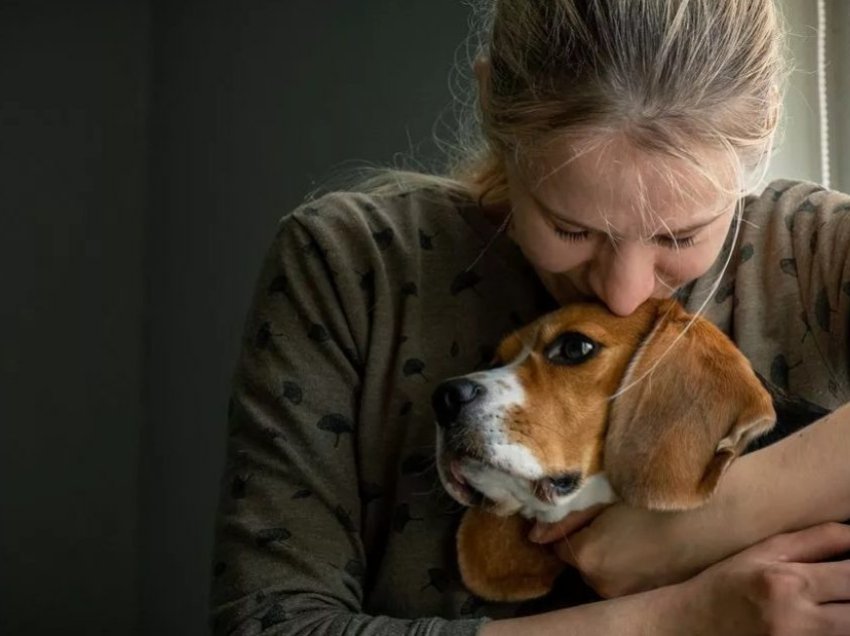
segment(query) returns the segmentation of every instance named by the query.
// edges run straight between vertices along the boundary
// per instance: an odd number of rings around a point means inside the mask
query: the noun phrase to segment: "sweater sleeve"
[[[246,324],[229,407],[228,453],[218,513],[212,598],[214,634],[353,634],[374,635],[419,634],[459,635],[476,634],[484,619],[450,620],[434,617],[407,619],[364,614],[364,585],[370,568],[361,537],[361,503],[356,462],[358,390],[362,355],[351,327],[350,312],[367,312],[367,307],[345,307],[336,279],[345,273],[333,271],[324,255],[333,246],[321,245],[310,230],[310,217],[301,209],[286,217],[264,262]]]
[[[771,184],[751,205],[752,214],[738,253],[734,306],[736,341],[751,357],[757,369],[784,393],[801,397],[831,410],[850,400],[850,225],[850,196],[804,182],[777,181]]]

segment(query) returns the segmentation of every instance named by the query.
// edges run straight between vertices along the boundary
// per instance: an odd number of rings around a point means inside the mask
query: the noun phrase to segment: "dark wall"
[[[133,634],[138,619],[138,477],[139,441],[143,423],[144,259],[146,199],[146,114],[148,106],[149,10],[143,2],[44,2],[0,2],[0,354],[0,634]]]
[[[459,0],[309,0],[264,1],[0,0],[0,351],[0,585],[0,634],[205,634],[212,530],[224,443],[227,394],[242,322],[260,261],[278,220],[335,167],[355,159],[385,163],[412,149],[425,161],[436,154],[428,139],[437,116],[450,105],[449,72],[466,31],[468,8]]]
[[[206,612],[212,525],[223,453],[227,393],[242,323],[261,258],[272,237],[277,219],[297,205],[313,184],[341,161],[356,159],[390,162],[394,154],[428,138],[438,113],[450,103],[448,76],[456,51],[466,33],[467,8],[457,0],[321,0],[215,2],[160,2],[153,11],[154,50],[151,239],[148,245],[151,320],[149,418],[142,454],[143,495],[142,572],[145,634],[198,634]],[[427,158],[430,145],[420,149]]]

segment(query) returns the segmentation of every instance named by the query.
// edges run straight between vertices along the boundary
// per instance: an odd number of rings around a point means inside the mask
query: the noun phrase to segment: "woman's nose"
[[[655,289],[655,260],[653,246],[643,244],[638,241],[622,241],[616,244],[610,243],[603,248],[598,255],[591,273],[591,286],[598,297],[614,315],[627,316],[634,312],[641,304],[653,296]]]

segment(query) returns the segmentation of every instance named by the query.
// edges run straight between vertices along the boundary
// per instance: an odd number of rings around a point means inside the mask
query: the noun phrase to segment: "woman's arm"
[[[728,554],[770,535],[803,528],[825,521],[844,521],[850,519],[850,404],[846,404],[822,419],[777,443],[743,457],[732,464],[721,485],[717,501],[719,510],[713,512],[710,507],[704,512],[718,524],[734,518],[736,527],[729,533],[731,538],[724,551]]]
[[[848,404],[789,437],[733,462],[712,499],[703,508],[679,513],[650,512],[618,504],[605,511],[585,529],[558,543],[555,548],[565,560],[579,567],[590,584],[604,596],[613,597],[682,581],[730,555],[772,535],[804,528],[823,522],[850,520],[850,408]],[[559,537],[559,528],[551,528],[542,538],[543,543]]]
[[[586,636],[617,634],[625,636],[638,635],[660,636],[686,634],[693,636],[776,633],[834,635],[850,633],[850,606],[845,602],[850,594],[846,582],[850,572],[850,562],[816,563],[850,548],[850,527],[837,524],[822,524],[793,534],[780,535],[762,542],[710,568],[698,576],[686,582],[616,599],[540,615],[485,624],[480,631],[481,636],[497,636],[520,633],[538,636],[579,634]]]
[[[236,372],[229,416],[228,461],[218,516],[212,601],[214,634],[287,634],[401,636],[407,634],[439,634],[443,636],[473,636],[483,619],[448,620],[432,615],[413,619],[369,614],[365,608],[368,563],[361,519],[362,510],[354,436],[359,420],[353,390],[362,381],[355,339],[349,326],[356,311],[367,307],[350,301],[343,307],[342,294],[334,285],[322,253],[330,247],[318,243],[303,215],[296,211],[283,221],[259,279]],[[350,286],[357,298],[367,298],[356,285]]]
[[[770,446],[744,456],[733,462],[723,479],[715,496],[704,508],[688,513],[670,516],[674,521],[672,529],[682,542],[689,542],[694,563],[678,576],[686,576],[770,536],[805,528],[827,521],[844,521],[850,519],[850,403],[792,435]]]
[[[519,633],[540,636],[578,634],[585,636],[603,635],[634,636],[646,634],[661,636],[681,634],[684,624],[686,601],[685,594],[687,590],[682,586],[671,586],[618,599],[594,603],[522,618],[494,621],[485,624],[479,632],[479,636],[514,636]]]

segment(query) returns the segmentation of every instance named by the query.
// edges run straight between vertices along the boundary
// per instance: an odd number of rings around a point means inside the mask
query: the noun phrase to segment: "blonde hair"
[[[365,168],[354,189],[377,193],[428,188],[454,192],[493,206],[508,203],[505,163],[507,156],[531,156],[556,140],[624,137],[638,149],[681,159],[700,169],[699,148],[719,149],[731,159],[740,188],[767,168],[779,119],[785,74],[781,20],[772,0],[473,0],[473,29],[466,43],[475,60],[490,60],[484,88],[478,96],[469,58],[456,72],[470,80],[467,91],[456,94],[459,111],[454,143],[439,142],[446,156],[442,170],[430,172],[398,168]]]

